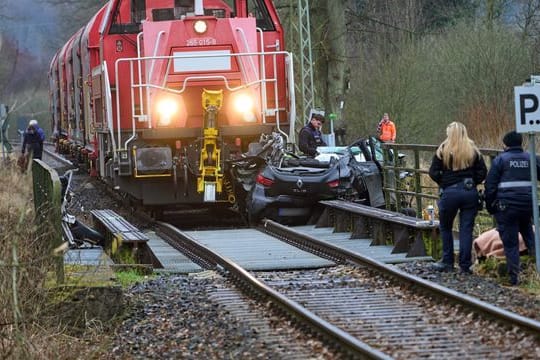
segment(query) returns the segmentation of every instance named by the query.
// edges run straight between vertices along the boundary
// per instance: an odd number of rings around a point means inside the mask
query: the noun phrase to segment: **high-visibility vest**
[[[382,122],[380,126],[380,134],[379,139],[384,142],[389,141],[395,141],[396,135],[396,129],[394,124],[391,120],[386,122]]]

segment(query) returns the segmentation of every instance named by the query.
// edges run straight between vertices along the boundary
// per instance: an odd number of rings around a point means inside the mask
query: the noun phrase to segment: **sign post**
[[[335,120],[336,122],[337,116],[335,113],[331,113],[328,116],[329,121],[330,119],[330,132],[328,135],[328,140],[327,142],[328,146],[336,146],[335,142],[334,125]]]
[[[535,228],[534,235],[536,263],[536,269],[540,274],[540,235],[537,182],[538,181],[536,169],[535,132],[540,132],[540,110],[539,106],[540,98],[540,78],[536,76],[531,76],[531,84],[526,86],[519,86],[514,88],[515,98],[516,124],[516,131],[519,133],[529,133],[529,143],[530,165],[532,188],[533,218]]]

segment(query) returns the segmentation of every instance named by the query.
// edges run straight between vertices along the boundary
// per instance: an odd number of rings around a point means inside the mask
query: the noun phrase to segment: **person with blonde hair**
[[[466,127],[461,122],[452,122],[446,129],[447,138],[441,143],[433,157],[429,171],[429,175],[439,186],[439,192],[440,198],[438,204],[441,236],[443,249],[442,260],[433,266],[435,270],[447,272],[454,270],[454,254],[453,223],[459,211],[459,266],[463,274],[471,274],[471,256],[474,222],[478,211],[479,197],[477,185],[482,183],[486,178],[487,170],[483,157],[474,143],[468,136]]]

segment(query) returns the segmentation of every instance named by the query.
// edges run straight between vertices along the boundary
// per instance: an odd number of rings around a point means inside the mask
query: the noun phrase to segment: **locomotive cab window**
[[[174,3],[174,17],[177,19],[181,19],[182,16],[186,16],[190,13],[194,13],[194,1],[192,0],[175,0]]]
[[[235,0],[223,0],[223,1],[230,12],[229,16],[233,18],[237,15],[234,15],[237,13],[236,4]]]
[[[256,18],[256,25],[264,31],[275,31],[275,28],[267,8],[265,4],[264,0],[247,0],[247,6],[248,14]]]
[[[146,11],[145,0],[132,0],[131,3],[131,15],[132,23],[135,23],[140,24],[146,17]]]
[[[126,34],[139,33],[141,21],[146,18],[146,9],[145,0],[125,0],[119,2],[117,7],[114,11],[113,18],[109,33],[112,34]]]
[[[152,10],[152,21],[160,21],[177,20],[181,19],[186,16],[194,16],[194,0],[174,0],[174,8],[157,8]]]
[[[204,12],[204,14],[207,16],[213,16],[217,18],[225,18],[226,16],[226,10],[224,9],[206,9],[205,7]]]
[[[165,21],[174,20],[174,9],[172,8],[160,8],[156,9],[152,9],[152,20],[155,21]]]

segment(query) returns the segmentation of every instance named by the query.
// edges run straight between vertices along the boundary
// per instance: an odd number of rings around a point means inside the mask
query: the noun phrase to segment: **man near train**
[[[324,116],[320,114],[313,113],[311,117],[310,121],[307,125],[302,128],[299,134],[299,149],[305,154],[311,157],[317,156],[317,147],[322,146],[326,146],[326,144],[322,138],[321,128],[325,120]]]
[[[45,139],[45,134],[43,130],[38,125],[37,120],[32,119],[29,123],[27,128],[23,135],[22,154],[24,156],[26,151],[28,151],[28,155],[32,155],[33,159],[41,159],[43,151],[43,143]]]

